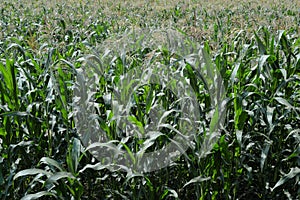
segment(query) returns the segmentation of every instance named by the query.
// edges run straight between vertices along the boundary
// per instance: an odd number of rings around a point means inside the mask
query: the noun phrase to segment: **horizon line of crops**
[[[78,4],[76,8],[58,3],[56,8],[46,6],[39,12],[33,13],[29,6],[23,6],[23,13],[21,4],[5,1],[1,8],[0,75],[0,198],[7,199],[44,197],[48,195],[55,199],[142,199],[248,199],[252,198],[261,199],[299,199],[299,174],[300,90],[300,64],[299,15],[295,9],[279,7],[272,11],[261,7],[252,10],[243,3],[239,11],[224,9],[218,13],[202,10],[197,10],[196,20],[194,9],[183,9],[183,3],[160,12],[153,12],[153,18],[147,19],[151,6],[140,8],[120,7],[119,12],[124,13],[114,17],[99,12],[97,16],[89,17],[91,2]],[[174,165],[156,172],[144,174],[133,174],[110,170],[110,166],[103,166],[92,157],[81,144],[74,125],[72,106],[73,82],[76,75],[75,70],[82,67],[81,59],[95,47],[128,29],[127,25],[158,29],[164,22],[171,22],[177,28],[204,45],[211,58],[214,65],[222,74],[227,93],[227,110],[221,136],[208,157],[199,159],[201,136],[195,140],[196,146],[186,152],[187,157],[183,157]],[[266,21],[284,16],[290,16],[291,25],[284,21],[281,22],[285,31],[272,26],[261,26],[251,25],[251,19],[246,16],[251,14],[261,16],[260,12],[273,14],[275,18],[267,18]],[[195,72],[184,65],[186,77],[194,83],[199,103],[209,107],[208,97],[203,92],[203,84]],[[114,76],[118,77],[124,73],[125,66],[120,63],[107,67],[107,71],[114,69],[114,73],[99,82],[99,91],[106,93]],[[149,50],[140,48],[130,54],[130,58],[136,61],[130,67],[138,67]],[[167,63],[172,58],[168,49],[152,49],[163,55],[162,59]],[[247,23],[240,27],[233,18],[243,11]],[[99,100],[103,100],[101,110],[104,114],[109,109],[100,93]],[[146,97],[142,95],[136,103],[136,109],[146,101]],[[181,20],[193,23],[186,28],[179,24]],[[114,131],[114,124],[105,122],[108,131]],[[117,24],[126,17],[128,24]],[[70,10],[74,17],[67,16],[65,10]],[[143,92],[149,94],[148,88],[140,88]],[[210,120],[204,121],[204,126],[208,126]],[[173,103],[166,98],[164,104]],[[192,32],[197,29],[205,33]],[[136,112],[132,114],[141,120]],[[228,12],[233,14],[226,19]]]

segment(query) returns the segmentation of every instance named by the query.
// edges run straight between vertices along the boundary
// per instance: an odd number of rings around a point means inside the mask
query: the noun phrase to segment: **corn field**
[[[0,199],[145,199],[197,199],[202,200],[237,199],[300,199],[300,1],[294,0],[273,1],[269,0],[234,1],[154,0],[143,1],[39,0],[1,0],[0,8]]]

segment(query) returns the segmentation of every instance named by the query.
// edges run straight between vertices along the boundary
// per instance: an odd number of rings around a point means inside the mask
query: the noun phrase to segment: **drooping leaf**
[[[76,178],[71,174],[73,173],[67,172],[58,172],[52,175],[47,179],[46,184],[51,184],[56,182],[61,179],[65,178],[69,178],[74,179]]]
[[[295,108],[287,101],[287,100],[281,97],[275,97],[274,99],[280,103],[281,104],[285,106],[289,109]]]
[[[191,184],[197,183],[201,183],[201,182],[210,180],[212,178],[208,177],[206,177],[198,176],[194,178],[187,182],[183,187],[183,188]]]
[[[275,185],[272,189],[273,190],[287,182],[289,180],[297,176],[298,178],[300,175],[300,168],[296,167],[295,168],[291,168],[290,172],[287,174],[286,174],[281,178],[280,179]]]
[[[26,176],[30,175],[43,174],[49,177],[50,176],[53,174],[50,172],[48,172],[44,170],[33,168],[31,169],[27,169],[20,171],[14,176],[13,180],[17,179],[19,177]]]
[[[50,192],[46,191],[40,191],[42,192],[38,192],[34,194],[29,194],[21,198],[21,200],[31,200],[38,199],[45,196],[52,196],[56,198],[58,197],[54,194]]]
[[[41,157],[40,163],[46,164],[49,165],[56,167],[59,171],[65,171],[61,165],[55,160],[51,158],[47,157],[43,157],[42,159]]]

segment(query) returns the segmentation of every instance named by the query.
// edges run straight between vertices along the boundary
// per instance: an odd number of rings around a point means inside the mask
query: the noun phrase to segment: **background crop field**
[[[0,6],[0,199],[203,199],[300,199],[300,38],[300,0],[236,1],[232,0],[200,1],[166,1],[58,0],[2,0]],[[166,128],[162,129],[161,134],[150,141],[151,146],[143,147],[149,140],[130,137],[125,141],[122,137],[124,130],[118,130],[116,116],[111,106],[112,98],[108,95],[128,71],[138,69],[153,55],[158,55],[153,61],[181,72],[182,76],[190,83],[199,105],[201,123],[190,148],[170,166],[156,171],[145,173],[117,169],[98,160],[90,153],[80,139],[79,131],[75,128],[74,93],[78,86],[75,81],[80,75],[80,70],[89,64],[99,65],[109,59],[102,68],[103,76],[97,77],[96,90],[97,114],[100,126],[111,139],[119,143],[119,147],[130,153],[141,150],[150,151],[159,149],[172,139],[173,130],[178,128],[178,117],[167,117]],[[196,68],[175,53],[170,46],[144,46],[140,44],[130,47],[130,51],[117,51],[111,59],[104,51],[115,49],[116,40],[128,36],[131,30],[151,32],[157,30],[172,30],[182,34],[198,51],[203,50],[206,68],[220,72],[225,89],[223,123],[218,129],[218,136],[211,151],[203,152],[203,140],[215,118],[210,111],[215,109],[209,94],[208,82],[203,81]],[[150,108],[159,103],[167,110],[176,109],[177,96],[160,85],[148,84],[138,89],[132,96],[131,120],[140,128],[146,125]],[[133,39],[139,41],[144,35],[134,35]],[[175,59],[179,65],[171,65]]]

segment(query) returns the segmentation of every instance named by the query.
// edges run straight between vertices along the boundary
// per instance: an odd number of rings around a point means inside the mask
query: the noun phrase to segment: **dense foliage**
[[[39,198],[52,199],[300,199],[300,134],[300,43],[299,34],[300,20],[299,1],[285,1],[275,4],[270,1],[237,1],[193,2],[175,1],[171,3],[164,1],[140,1],[136,3],[131,2],[75,0],[65,1],[15,1],[3,0],[0,6],[0,170],[0,199],[34,199]],[[157,30],[163,28],[168,28],[179,31],[192,42],[201,46],[210,57],[205,64],[214,66],[221,73],[226,92],[224,122],[220,130],[220,136],[207,157],[201,157],[203,133],[211,122],[209,115],[211,104],[204,82],[189,64],[180,64],[183,74],[190,82],[201,106],[202,130],[194,139],[195,146],[187,150],[173,165],[156,171],[143,174],[112,169],[109,165],[102,165],[82,144],[75,126],[72,100],[78,69],[83,68],[88,54],[93,54],[95,60],[102,60],[104,51],[117,38],[121,37],[131,29]],[[101,126],[112,139],[118,140],[116,126],[110,106],[106,103],[105,98],[112,85],[119,81],[128,70],[140,67],[151,52],[160,55],[157,62],[168,63],[179,58],[173,55],[172,50],[165,47],[148,48],[141,45],[131,51],[126,53],[126,63],[122,53],[113,58],[111,64],[104,67],[104,76],[100,77],[96,95],[100,110]],[[131,119],[142,127],[147,112],[158,93],[164,89],[157,85],[149,85],[141,88],[135,93]],[[157,97],[163,106],[170,109],[175,105],[176,97],[170,92],[164,91],[165,95]],[[150,148],[155,149],[167,140],[163,135],[155,140]],[[134,151],[136,145],[135,141],[128,140],[126,151]],[[176,118],[166,120],[171,127],[176,127]]]

